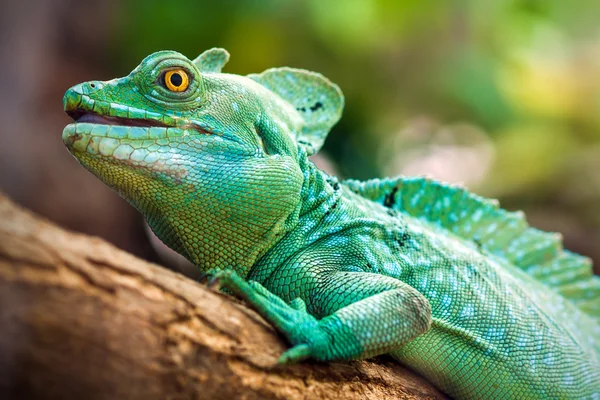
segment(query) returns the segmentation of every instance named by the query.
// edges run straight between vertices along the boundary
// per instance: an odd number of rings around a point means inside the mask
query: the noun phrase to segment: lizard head
[[[211,49],[192,61],[175,51],[161,51],[148,56],[128,76],[108,81],[92,81],[72,86],[63,97],[64,110],[75,120],[63,130],[63,142],[82,165],[116,191],[143,214],[154,231],[166,244],[205,270],[233,267],[243,274],[294,222],[297,217],[304,179],[300,159],[318,150],[330,128],[340,116],[343,98],[338,88],[318,74],[286,68],[267,70],[261,74],[242,76],[220,73],[229,56],[224,49]]]

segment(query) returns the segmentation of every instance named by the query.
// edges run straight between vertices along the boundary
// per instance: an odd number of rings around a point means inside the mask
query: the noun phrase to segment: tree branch
[[[230,297],[213,291],[178,274],[136,258],[99,239],[68,232],[18,207],[0,194],[0,398],[173,399],[203,398],[288,399],[320,398],[324,399],[443,398],[426,381],[387,358],[347,363],[307,363],[289,366],[278,366],[274,363],[288,345],[258,315]]]

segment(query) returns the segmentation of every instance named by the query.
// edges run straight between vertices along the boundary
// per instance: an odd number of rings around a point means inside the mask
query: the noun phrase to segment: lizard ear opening
[[[223,67],[228,61],[230,56],[228,52],[224,49],[220,48],[212,48],[201,53],[193,62],[200,72],[205,73],[220,73]]]
[[[320,74],[304,70],[284,67],[269,69],[259,74],[247,75],[252,79],[278,95],[293,106],[299,112],[305,123],[294,139],[299,146],[304,148],[309,155],[315,154],[322,146],[329,131],[340,119],[344,103],[344,97],[339,87]]]

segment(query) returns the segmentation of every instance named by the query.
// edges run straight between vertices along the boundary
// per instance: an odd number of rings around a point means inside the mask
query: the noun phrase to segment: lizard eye
[[[170,90],[174,92],[180,92],[184,91],[188,88],[189,84],[189,80],[188,75],[183,69],[174,69],[166,72],[164,76],[164,82],[166,87]]]

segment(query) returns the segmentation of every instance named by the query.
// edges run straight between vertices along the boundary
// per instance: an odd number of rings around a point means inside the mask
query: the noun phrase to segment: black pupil
[[[173,73],[170,77],[171,84],[175,86],[175,87],[179,87],[182,84],[183,80],[182,76],[178,73]]]

